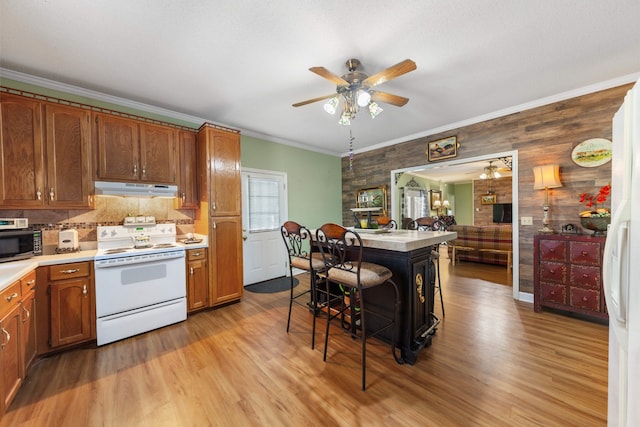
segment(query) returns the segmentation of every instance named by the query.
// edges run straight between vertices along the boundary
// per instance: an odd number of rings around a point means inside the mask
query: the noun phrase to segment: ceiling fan
[[[358,70],[361,64],[358,59],[350,59],[345,63],[349,72],[340,77],[334,74],[323,67],[313,67],[309,70],[330,81],[337,85],[335,93],[311,99],[293,104],[293,108],[328,99],[324,107],[329,114],[335,114],[341,97],[344,101],[342,113],[339,123],[345,125],[350,125],[350,119],[354,119],[360,107],[367,107],[373,119],[382,111],[377,102],[386,103],[400,107],[405,105],[410,100],[404,97],[374,90],[372,88],[416,69],[416,63],[409,59],[405,60],[373,75],[369,76]]]

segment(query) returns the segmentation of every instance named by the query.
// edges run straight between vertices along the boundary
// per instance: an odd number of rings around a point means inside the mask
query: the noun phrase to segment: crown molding
[[[620,86],[625,84],[632,83],[640,79],[640,72],[636,72],[602,82],[575,89],[558,94],[514,106],[471,118],[449,124],[385,142],[361,149],[355,150],[354,153],[362,153],[429,136],[455,129],[520,112],[577,97]],[[342,153],[340,157],[347,157],[350,153]]]

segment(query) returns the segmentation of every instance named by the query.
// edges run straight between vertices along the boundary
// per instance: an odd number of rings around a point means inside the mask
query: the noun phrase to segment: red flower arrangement
[[[591,208],[589,210],[581,212],[580,215],[582,217],[606,217],[610,216],[610,212],[608,208],[597,208],[598,204],[602,204],[606,202],[607,199],[611,192],[611,184],[608,184],[600,188],[599,192],[595,195],[590,195],[586,193],[580,194],[579,202],[584,203],[587,208]]]

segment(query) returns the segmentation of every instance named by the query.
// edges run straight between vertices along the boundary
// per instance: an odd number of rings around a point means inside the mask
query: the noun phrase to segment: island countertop
[[[365,247],[402,252],[409,252],[418,249],[434,245],[457,238],[457,232],[439,231],[394,230],[383,231],[379,229],[351,229],[359,234]]]

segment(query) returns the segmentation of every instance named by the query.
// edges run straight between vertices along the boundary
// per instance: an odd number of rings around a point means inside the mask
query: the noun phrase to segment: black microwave
[[[0,262],[14,261],[29,258],[35,255],[42,255],[43,251],[42,234],[42,230],[4,230],[0,232]]]

